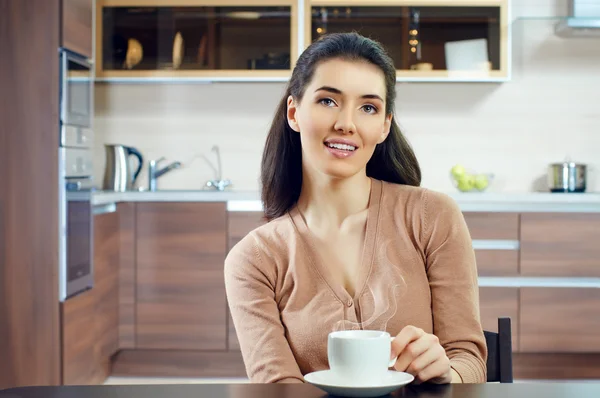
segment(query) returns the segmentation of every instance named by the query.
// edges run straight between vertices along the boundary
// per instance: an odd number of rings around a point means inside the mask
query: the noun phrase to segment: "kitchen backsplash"
[[[397,88],[396,118],[416,152],[423,171],[423,186],[446,192],[454,191],[449,176],[450,167],[457,163],[482,172],[491,172],[496,176],[489,190],[495,192],[526,192],[545,188],[545,174],[548,163],[563,161],[566,157],[589,164],[588,191],[600,191],[600,107],[597,98],[600,91],[600,39],[562,39],[553,34],[554,21],[520,21],[513,22],[512,35],[513,79],[506,83],[398,83]],[[284,91],[285,83],[246,83],[96,84],[96,134],[95,179],[101,184],[104,168],[104,143],[117,143],[135,146],[144,154],[146,163],[140,176],[140,186],[147,187],[147,161],[165,156],[168,162],[179,160],[184,166],[158,179],[159,189],[199,189],[215,175],[203,156],[216,163],[211,147],[218,144],[221,150],[223,177],[232,180],[236,190],[257,190],[263,144],[276,106]],[[562,0],[543,7],[533,0],[529,0],[513,10],[513,15],[539,15],[543,13],[566,13],[566,3]]]

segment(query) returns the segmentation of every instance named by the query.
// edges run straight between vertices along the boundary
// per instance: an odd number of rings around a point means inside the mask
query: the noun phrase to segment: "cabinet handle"
[[[116,207],[116,203],[111,203],[107,204],[94,206],[92,211],[94,215],[98,215],[112,213],[116,212],[117,208]]]
[[[520,240],[484,240],[472,239],[472,245],[475,250],[520,250]]]

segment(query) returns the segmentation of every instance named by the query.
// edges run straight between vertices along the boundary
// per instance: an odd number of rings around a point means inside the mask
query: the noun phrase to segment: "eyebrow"
[[[328,86],[322,86],[315,90],[315,92],[321,91],[325,91],[330,92],[336,94],[342,94],[342,91],[336,88]],[[384,101],[379,95],[373,94],[366,94],[361,96],[361,98],[368,99],[377,99],[381,101],[381,102],[385,102]]]

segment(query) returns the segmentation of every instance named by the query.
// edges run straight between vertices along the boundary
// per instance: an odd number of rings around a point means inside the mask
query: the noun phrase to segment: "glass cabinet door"
[[[99,20],[101,26],[98,30],[98,76],[142,77],[247,76],[254,74],[289,75],[297,54],[297,24],[293,22],[296,12],[296,0],[266,1],[245,1],[235,0],[229,1],[181,0],[168,1],[98,0]]]
[[[508,63],[507,14],[507,0],[478,1],[426,1],[422,0],[402,1],[363,1],[311,0],[309,4],[305,41],[309,43],[328,33],[355,31],[382,43],[395,63],[398,80],[449,78],[470,79],[502,78],[507,76]]]

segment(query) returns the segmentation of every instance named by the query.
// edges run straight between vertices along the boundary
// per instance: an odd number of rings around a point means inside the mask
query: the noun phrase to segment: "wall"
[[[397,119],[415,149],[423,169],[423,185],[441,191],[454,191],[447,173],[453,164],[460,163],[479,171],[492,172],[497,176],[489,190],[501,192],[525,192],[544,187],[546,167],[549,163],[562,161],[568,156],[575,161],[600,168],[600,107],[597,100],[600,87],[600,39],[563,39],[554,35],[554,20],[523,20],[516,17],[567,15],[567,0],[520,0],[512,2],[513,78],[509,83],[398,83]],[[210,150],[213,145],[221,146],[224,178],[232,179],[237,190],[256,190],[263,143],[276,105],[284,90],[284,83],[225,83],[207,84],[182,83],[178,84],[98,84],[96,99],[96,166],[96,177],[101,181],[104,165],[103,143],[111,142],[135,145],[150,159],[162,156],[185,162],[186,166],[159,179],[160,189],[197,189],[215,175],[203,158],[192,159],[200,153],[215,159]],[[592,169],[589,175],[588,191],[600,191],[600,173]],[[141,184],[147,188],[145,168]]]

